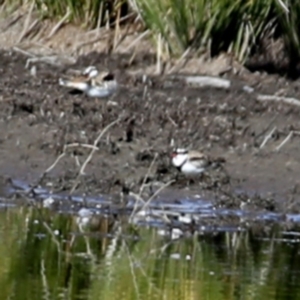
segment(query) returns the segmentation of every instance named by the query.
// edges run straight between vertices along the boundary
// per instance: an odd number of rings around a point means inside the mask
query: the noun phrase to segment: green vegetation
[[[159,0],[71,0],[4,0],[1,5],[11,10],[21,6],[36,9],[42,18],[50,18],[58,21],[63,18],[67,22],[73,22],[91,28],[119,23],[122,17],[134,13],[144,25],[144,30],[149,30],[155,42],[158,50],[165,58],[182,56],[187,51],[197,54],[202,53],[217,54],[223,51],[232,53],[240,61],[244,63],[264,38],[282,37],[288,55],[292,64],[299,60],[300,54],[300,2],[295,0]],[[126,25],[130,22],[138,18],[128,18]]]
[[[64,17],[66,22],[72,22],[76,24],[82,24],[83,27],[92,28],[101,26],[116,18],[119,10],[124,2],[124,0],[116,0],[114,1],[106,0],[38,0],[3,0],[2,6],[9,11],[17,10],[19,8],[27,8],[27,10],[34,10],[38,12],[39,16],[43,19],[54,19],[58,21]]]
[[[103,217],[98,227],[81,235],[75,216],[53,213],[51,210],[23,207],[0,211],[0,237],[2,242],[0,246],[0,285],[2,299],[88,299],[92,300],[101,299],[216,299],[299,299],[298,281],[294,278],[299,269],[299,249],[298,236],[293,237],[274,232],[269,239],[261,239],[264,235],[254,235],[250,232],[207,234],[172,241],[157,234],[157,229],[135,228],[134,233],[132,227],[124,222],[109,225],[107,218]],[[290,239],[287,243],[281,238]]]
[[[256,41],[263,36],[267,23],[272,17],[272,9],[271,4],[272,0],[261,1],[205,0],[165,0],[161,1],[151,0],[138,0],[139,11],[141,16],[147,27],[151,29],[154,35],[157,37],[161,36],[165,48],[172,54],[180,55],[189,48],[198,51],[205,51],[210,50],[213,55],[222,51],[232,50],[240,60],[243,60],[250,52]]]

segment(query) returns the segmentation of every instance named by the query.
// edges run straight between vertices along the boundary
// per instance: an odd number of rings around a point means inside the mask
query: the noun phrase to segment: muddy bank
[[[131,56],[110,55],[92,53],[84,57],[80,57],[76,66],[56,67],[41,63],[36,64],[37,76],[32,76],[29,69],[24,68],[27,58],[19,53],[1,51],[0,56],[0,90],[1,110],[0,114],[1,146],[0,166],[2,175],[21,179],[34,184],[45,170],[51,166],[68,145],[76,143],[92,145],[103,129],[113,121],[120,119],[100,141],[97,150],[85,170],[85,175],[78,177],[79,170],[92,149],[75,146],[67,149],[66,154],[43,179],[41,184],[54,192],[69,192],[90,195],[138,192],[153,160],[157,156],[148,177],[145,192],[150,194],[164,184],[176,178],[169,189],[188,193],[209,194],[217,206],[286,212],[300,212],[300,199],[297,192],[300,172],[299,136],[295,135],[278,151],[274,151],[292,130],[300,130],[299,107],[282,103],[262,102],[256,100],[256,94],[243,91],[242,86],[247,85],[254,87],[257,93],[278,94],[300,98],[299,83],[288,81],[280,77],[248,73],[247,76],[226,75],[233,83],[229,90],[190,87],[162,76],[149,77],[143,82],[143,70],[156,59],[148,55],[138,55],[129,67]],[[58,77],[69,68],[81,68],[91,64],[120,70],[121,90],[108,101],[88,98],[82,94],[75,94],[57,85]],[[191,181],[177,175],[177,170],[170,165],[170,153],[173,145],[198,149],[217,157],[224,157],[227,161],[225,165],[226,172],[215,169],[204,178]],[[264,147],[260,148],[265,138],[274,129],[274,133]]]

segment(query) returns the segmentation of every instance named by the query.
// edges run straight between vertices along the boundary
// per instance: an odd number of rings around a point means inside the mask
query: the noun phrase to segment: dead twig
[[[35,58],[37,56],[35,55],[34,54],[24,50],[18,47],[13,47],[12,49],[17,52],[22,54],[31,58]]]
[[[119,41],[120,41],[119,37],[120,31],[120,27],[119,23],[121,11],[120,7],[117,9],[116,24],[114,32],[113,45],[113,50],[115,51],[117,47]],[[127,28],[127,33],[128,31],[128,26]]]
[[[115,52],[117,49],[130,33],[129,32],[130,26],[127,26],[125,31],[122,35],[118,40],[114,41],[114,46],[113,48]]]
[[[294,135],[294,131],[290,131],[286,138],[279,144],[281,145],[278,145],[275,149],[275,151],[279,151],[292,137]]]
[[[167,109],[166,115],[168,119],[174,126],[174,127],[178,127],[178,124],[170,117],[169,112]]]
[[[79,50],[83,47],[88,45],[93,44],[102,40],[105,40],[106,39],[106,35],[109,34],[109,31],[108,31],[104,33],[99,37],[99,36],[91,40],[84,42],[83,42],[76,46],[74,50],[72,51],[71,56],[72,56],[77,53],[78,53]],[[103,30],[104,32],[104,29]]]
[[[156,74],[161,74],[162,68],[162,64],[161,60],[162,56],[162,39],[161,34],[158,34],[157,47],[157,49],[156,54],[157,52],[156,59]]]
[[[175,182],[175,180],[173,179],[169,181],[165,184],[160,187],[147,201],[144,205],[142,209],[142,210],[147,206],[148,206],[151,201],[163,190],[167,187],[171,185],[171,184]]]
[[[287,97],[283,97],[272,95],[264,95],[260,94],[257,96],[257,100],[260,101],[267,101],[282,102],[288,104],[294,105],[296,106],[300,106],[300,101],[298,99],[294,98]]]
[[[169,74],[175,71],[175,70],[178,71],[178,69],[182,67],[181,63],[184,61],[190,52],[191,51],[191,47],[188,47],[187,49],[175,63],[174,66],[171,67],[167,72],[167,74]]]
[[[92,149],[92,151],[96,151],[100,149],[99,148],[93,145],[76,143],[72,143],[64,146],[63,151],[55,160],[53,164],[46,169],[41,175],[37,181],[38,182],[30,187],[30,189],[23,195],[35,194],[35,190],[40,184],[47,174],[53,170],[57,165],[63,157],[65,157],[69,148],[81,147],[85,148]]]
[[[94,146],[95,145],[83,144],[77,143],[73,143],[71,144],[65,145],[63,149],[63,152],[57,157],[55,161],[44,173],[49,173],[58,163],[67,153],[66,153],[69,148],[80,147],[91,149],[95,150],[95,151],[99,150],[99,148]]]
[[[55,168],[55,167],[58,163],[66,154],[65,152],[64,152],[60,154],[56,159],[52,165],[46,169],[47,170],[43,173],[42,178],[44,175],[45,174],[46,174],[50,172],[51,170]]]
[[[54,65],[60,66],[61,64],[60,62],[59,64],[59,59],[58,57],[54,55],[39,57],[33,54],[18,47],[13,47],[13,50],[22,54],[29,57],[26,61],[25,68],[26,70],[30,65],[31,63],[40,62],[42,62]]]
[[[206,76],[186,76],[180,75],[182,76],[173,76],[176,78],[182,78],[185,80],[186,84],[196,87],[211,87],[216,88],[229,89],[231,85],[231,81],[229,80],[216,77]]]
[[[277,127],[276,126],[268,133],[270,134],[266,135],[264,139],[259,148],[260,149],[262,149],[266,144],[272,136],[275,131],[276,131]]]
[[[146,181],[148,178],[156,160],[158,156],[158,153],[155,153],[154,157],[150,165],[144,178],[141,186],[139,192],[138,196],[141,198],[142,193],[145,187]]]
[[[99,142],[103,136],[107,131],[121,120],[121,117],[118,118],[118,119],[114,121],[109,124],[102,130],[93,144],[93,148],[90,153],[89,155],[82,165],[82,166],[78,174],[74,184],[70,192],[71,195],[75,190],[77,187],[79,183],[79,178],[83,175],[85,174],[85,169],[88,164],[91,160],[95,152],[98,149],[97,146]]]
[[[93,145],[87,144],[75,143],[70,144],[66,145],[67,148],[65,149],[75,147],[81,147],[95,150],[95,151],[99,150],[99,148]]]
[[[19,11],[16,16],[12,18],[12,20],[3,28],[3,32],[5,32],[7,30],[21,19],[21,18],[25,15],[21,13],[20,15]]]
[[[19,43],[32,32],[35,27],[39,22],[39,21],[37,18],[35,21],[34,20],[30,26],[29,26],[28,30],[25,31],[23,35],[21,35],[17,43],[17,44]]]
[[[25,68],[28,68],[31,63],[41,62],[52,65],[57,66],[61,66],[67,62],[68,63],[74,63],[75,61],[75,60],[69,57],[66,59],[63,57],[58,56],[54,55],[49,55],[51,56],[35,57],[34,57],[27,59],[26,63]]]
[[[24,23],[24,28],[19,37],[17,41],[17,44],[21,42],[23,38],[27,35],[28,31],[30,31],[29,27],[30,28],[31,27],[32,30],[32,24],[30,25],[30,22],[33,11],[34,10],[35,2],[33,1],[31,5],[27,16]],[[35,23],[34,21],[33,24]]]
[[[262,136],[266,134],[266,133],[271,127],[274,123],[277,117],[276,114],[271,120],[264,130],[255,136],[254,141],[255,142]]]
[[[124,52],[125,52],[129,51],[132,47],[136,45],[137,43],[148,35],[150,34],[150,30],[147,30],[141,34],[135,39],[125,48]]]
[[[120,118],[118,118],[118,119],[112,122],[104,128],[97,138],[94,142],[93,147],[94,145],[94,147],[90,153],[90,154],[86,160],[83,164],[81,169],[80,170],[80,175],[84,175],[85,174],[84,172],[87,165],[89,163],[93,156],[97,148],[97,145],[105,133],[112,127],[120,121]]]
[[[140,211],[144,211],[149,205],[152,200],[164,189],[169,186],[176,181],[173,179],[168,182],[160,187],[146,202],[144,201],[139,199],[140,203],[142,201],[143,203],[143,205]],[[132,219],[135,215],[137,211],[138,207],[136,204],[130,216],[129,220],[133,220]]]
[[[56,34],[56,33],[68,19],[70,17],[71,13],[70,9],[68,8],[66,13],[62,18],[53,28],[49,34],[46,38],[45,40],[49,40],[52,36]]]

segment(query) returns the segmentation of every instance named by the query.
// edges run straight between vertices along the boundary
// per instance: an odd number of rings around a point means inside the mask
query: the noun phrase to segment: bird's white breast
[[[187,154],[178,154],[172,158],[172,164],[176,167],[180,167],[184,164],[187,159]]]
[[[59,85],[80,90],[82,91],[86,91],[89,87],[89,85],[85,82],[76,82],[68,80],[60,79],[59,80]]]
[[[194,164],[187,160],[182,166],[181,169],[182,172],[187,175],[200,174],[204,172],[205,170],[205,168],[194,165]]]
[[[87,95],[91,97],[97,97],[101,98],[102,97],[106,97],[110,96],[113,92],[113,91],[105,87],[90,87],[87,91]]]

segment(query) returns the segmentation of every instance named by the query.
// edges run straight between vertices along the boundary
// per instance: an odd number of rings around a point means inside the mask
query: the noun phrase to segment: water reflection
[[[281,232],[274,230],[268,236],[252,231],[209,233],[198,236],[175,240],[160,235],[158,230],[145,227],[137,227],[111,217],[101,217],[91,226],[79,222],[78,218],[70,215],[53,213],[49,210],[25,207],[20,207],[0,211],[0,250],[1,254],[0,267],[0,277],[1,299],[120,299],[289,299],[296,299],[300,293],[299,288],[300,259],[299,252],[299,234],[295,232]]]

